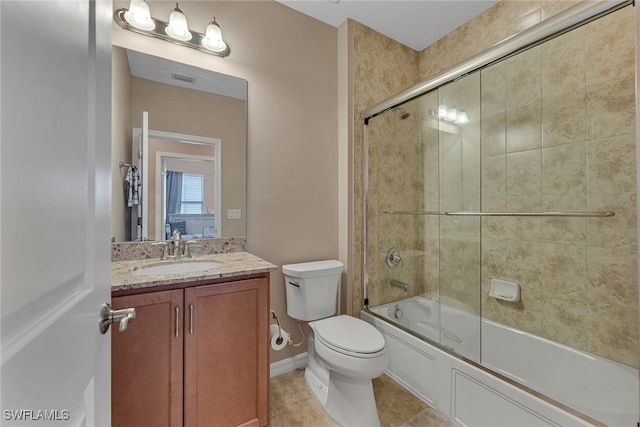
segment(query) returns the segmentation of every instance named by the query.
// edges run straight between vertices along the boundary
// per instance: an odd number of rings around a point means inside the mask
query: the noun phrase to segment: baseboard
[[[276,362],[270,364],[270,376],[271,378],[306,366],[307,358],[307,352]]]

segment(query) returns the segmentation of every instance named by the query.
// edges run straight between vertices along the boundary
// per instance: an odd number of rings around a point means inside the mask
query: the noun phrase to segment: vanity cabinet
[[[115,308],[136,307],[136,317],[124,332],[112,331],[112,426],[166,426],[170,427],[221,426],[265,426],[269,424],[269,343],[268,338],[269,318],[269,275],[265,274],[255,276],[180,285],[180,289],[153,291],[146,287],[143,294],[130,291],[114,293],[111,304]]]
[[[183,290],[173,290],[131,295],[112,298],[112,308],[117,309],[136,307],[136,318],[129,322],[126,330],[118,333],[117,324],[111,328],[112,344],[112,426],[144,426],[173,427],[182,426],[183,366],[182,312],[183,300]]]

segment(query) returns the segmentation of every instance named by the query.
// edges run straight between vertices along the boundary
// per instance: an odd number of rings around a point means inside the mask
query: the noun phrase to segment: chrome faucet
[[[391,279],[390,283],[391,287],[396,287],[404,290],[404,292],[408,292],[409,291],[409,287],[410,285],[406,283],[395,279]]]
[[[172,234],[172,238],[170,246],[171,247],[170,251],[170,255],[175,256],[173,257],[179,258],[183,250],[182,239],[181,234],[179,230],[175,229]]]
[[[172,240],[164,242],[158,242],[157,244],[164,246],[161,256],[161,260],[170,259],[179,259],[183,257],[191,258],[192,256],[189,244],[195,242],[191,240],[185,242],[182,238],[181,233],[177,229],[172,232]]]

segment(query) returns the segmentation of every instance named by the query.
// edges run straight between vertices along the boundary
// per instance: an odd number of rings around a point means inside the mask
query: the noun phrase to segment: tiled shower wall
[[[413,215],[392,215],[384,212],[389,211],[424,211],[425,201],[422,195],[425,189],[422,146],[419,129],[421,118],[415,106],[406,105],[402,110],[390,111],[371,120],[368,131],[369,145],[368,168],[370,172],[369,189],[369,208],[368,224],[370,240],[368,246],[369,265],[368,280],[370,291],[368,295],[370,305],[376,305],[425,293],[425,264],[428,258],[424,250],[426,236],[424,231],[425,217]],[[387,265],[386,259],[388,251],[397,249],[403,259],[394,268]],[[392,279],[409,287],[406,291],[402,288],[391,286]],[[404,113],[410,114],[406,119],[401,118]]]
[[[637,367],[637,271],[635,167],[634,27],[633,10],[630,7],[482,72],[482,210],[496,210],[614,210],[617,216],[603,219],[567,219],[485,218],[482,227],[482,296],[453,287],[437,290],[437,283],[448,268],[433,259],[446,259],[447,248],[428,236],[447,237],[446,227],[436,230],[428,218],[401,226],[418,233],[421,228],[428,238],[405,244],[424,244],[425,271],[407,269],[403,277],[425,283],[412,291],[433,297],[439,291],[444,302],[477,310],[481,300],[484,316]],[[502,2],[419,54],[421,80],[456,63],[509,35],[571,5],[567,2]],[[355,107],[359,112],[400,90],[372,99],[364,95],[368,89],[380,92],[380,86],[371,81],[371,69],[384,68],[388,74],[398,63],[377,63],[366,44],[381,42],[364,26],[354,25]],[[486,297],[491,276],[519,281],[523,288],[523,301],[517,304],[505,303]],[[362,193],[358,176],[361,156],[361,122],[355,117],[356,201]],[[433,157],[425,153],[424,160],[410,159],[407,167],[417,167],[428,179]],[[434,195],[427,179],[423,188],[408,184],[402,188],[425,192],[423,209],[430,209]],[[361,307],[361,270],[354,271],[354,313]],[[369,271],[374,286],[388,283],[389,277]],[[381,289],[369,294],[392,298],[399,290]],[[395,243],[392,237],[387,243],[376,231],[374,239],[384,248]],[[356,214],[356,236],[362,236],[361,215]],[[411,112],[413,118],[428,111],[424,106]],[[427,127],[422,127],[423,143],[429,139]],[[376,262],[383,262],[384,253],[374,253]],[[393,197],[401,199],[405,190],[398,189]],[[477,270],[480,264],[469,266],[468,271]],[[356,239],[356,259],[361,259]],[[555,66],[548,59],[561,59]],[[470,263],[479,263],[479,255]]]
[[[364,243],[363,224],[363,171],[362,166],[363,158],[364,136],[361,113],[373,105],[418,82],[418,59],[417,52],[357,22],[352,21],[353,65],[354,150],[353,159],[354,199],[353,213],[354,217],[353,274],[353,315],[358,317],[364,297],[362,264]],[[377,253],[375,259],[384,263],[384,254]],[[398,191],[402,191],[400,186]]]
[[[482,71],[482,202],[484,211],[615,211],[613,218],[486,218],[482,226],[483,315],[488,318],[637,367],[638,308],[637,280],[635,125],[635,24],[632,7],[628,7]],[[514,280],[522,286],[522,301],[514,304],[487,297],[492,277]]]

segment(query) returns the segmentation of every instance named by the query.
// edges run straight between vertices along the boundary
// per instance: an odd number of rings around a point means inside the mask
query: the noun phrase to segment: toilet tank
[[[287,300],[287,314],[294,319],[308,321],[316,320],[332,316],[336,313],[337,292],[343,267],[341,262],[334,260],[327,260],[285,265],[281,266],[284,274]]]

